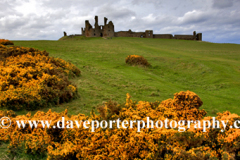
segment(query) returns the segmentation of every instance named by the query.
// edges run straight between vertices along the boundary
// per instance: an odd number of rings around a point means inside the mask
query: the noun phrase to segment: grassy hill
[[[56,107],[48,107],[41,110],[46,111],[50,108],[54,111],[62,111],[69,107],[69,114],[83,113],[88,115],[92,108],[110,99],[121,103],[125,101],[126,93],[130,93],[133,100],[138,101],[142,100],[147,101],[161,101],[169,98],[173,98],[173,94],[177,92],[189,90],[194,92],[199,95],[203,102],[202,108],[206,110],[210,116],[215,116],[217,112],[228,110],[234,113],[240,114],[239,106],[240,98],[240,45],[234,44],[217,44],[205,42],[178,40],[156,39],[126,38],[119,38],[105,39],[101,38],[65,37],[58,41],[14,41],[14,44],[18,46],[32,47],[49,52],[51,56],[58,57],[73,63],[81,70],[83,76],[71,80],[78,86],[80,98]],[[151,68],[135,67],[129,66],[125,64],[125,58],[131,54],[137,54],[145,57],[152,66]],[[24,114],[28,111],[19,111],[18,114]]]

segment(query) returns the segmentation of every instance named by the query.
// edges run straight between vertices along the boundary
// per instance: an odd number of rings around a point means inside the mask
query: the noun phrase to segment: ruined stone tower
[[[88,20],[85,21],[85,26],[84,30],[82,27],[82,35],[88,37],[114,37],[114,26],[111,20],[108,24],[107,21],[108,20],[105,16],[104,19],[104,25],[99,26],[98,21],[98,16],[95,16],[95,22],[94,27],[96,28],[92,28],[92,27]]]

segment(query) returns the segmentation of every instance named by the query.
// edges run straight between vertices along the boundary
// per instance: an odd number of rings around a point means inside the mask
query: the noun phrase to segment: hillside
[[[78,67],[82,71],[82,76],[71,80],[78,86],[80,98],[56,107],[50,107],[54,111],[64,111],[68,106],[70,114],[83,113],[88,115],[92,108],[97,106],[110,99],[122,103],[124,102],[126,93],[129,93],[135,101],[143,100],[150,101],[161,101],[172,97],[176,92],[189,90],[195,92],[202,99],[203,103],[202,109],[205,109],[210,116],[215,116],[217,112],[229,110],[230,112],[240,114],[239,108],[240,90],[240,45],[234,44],[217,44],[205,42],[178,40],[150,39],[132,38],[115,38],[111,39],[74,37],[75,38],[67,38],[57,41],[14,41],[15,46],[19,46],[32,47],[49,52],[51,56],[61,58],[72,63]],[[129,54],[134,54],[144,56],[152,66],[151,68],[135,67],[129,66],[125,64],[125,59]],[[23,110],[16,113],[26,114],[28,112]],[[46,111],[50,108],[44,108],[43,111]]]

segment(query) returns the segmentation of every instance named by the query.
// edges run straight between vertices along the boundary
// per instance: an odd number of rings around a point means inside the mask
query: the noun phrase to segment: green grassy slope
[[[209,116],[215,116],[217,112],[228,110],[234,113],[240,114],[239,106],[240,98],[240,45],[234,44],[218,44],[203,42],[179,40],[155,39],[127,38],[115,38],[111,39],[74,37],[75,38],[65,38],[59,41],[14,41],[14,44],[19,46],[32,47],[48,51],[51,56],[58,57],[71,62],[82,70],[82,76],[72,80],[78,87],[80,98],[69,103],[63,104],[56,107],[51,107],[53,111],[61,111],[68,107],[70,115],[80,113],[89,114],[92,108],[110,99],[114,100],[120,103],[124,102],[126,97],[126,93],[130,93],[133,100],[156,101],[161,101],[169,98],[173,98],[173,94],[177,92],[189,90],[194,92],[199,95],[203,102],[203,108],[207,111]],[[144,56],[152,66],[152,68],[132,67],[125,64],[125,58],[131,54],[135,54]],[[27,111],[19,111],[18,114],[27,113]],[[47,111],[50,107],[42,110]]]

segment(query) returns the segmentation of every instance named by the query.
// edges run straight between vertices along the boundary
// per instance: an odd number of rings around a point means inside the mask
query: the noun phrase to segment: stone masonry
[[[104,19],[104,25],[99,25],[98,22],[98,16],[95,16],[95,20],[94,29],[87,19],[85,22],[85,28],[81,28],[82,32],[82,36],[91,37],[130,37],[149,38],[153,38],[172,39],[193,40],[203,41],[202,40],[202,33],[196,33],[196,31],[194,31],[192,35],[181,35],[163,34],[153,34],[153,30],[145,30],[145,32],[134,32],[130,29],[127,31],[121,31],[115,32],[114,29],[114,25],[112,21],[109,21],[109,23],[107,23],[108,20],[105,16]],[[63,35],[66,36],[66,33]]]
[[[85,26],[84,30],[82,27],[82,35],[88,37],[114,37],[114,26],[111,20],[108,24],[107,21],[108,20],[105,16],[104,19],[104,25],[100,25],[99,27],[98,20],[98,16],[95,16],[95,22],[94,27],[96,28],[93,28],[91,24],[90,24],[88,20],[85,21]]]

